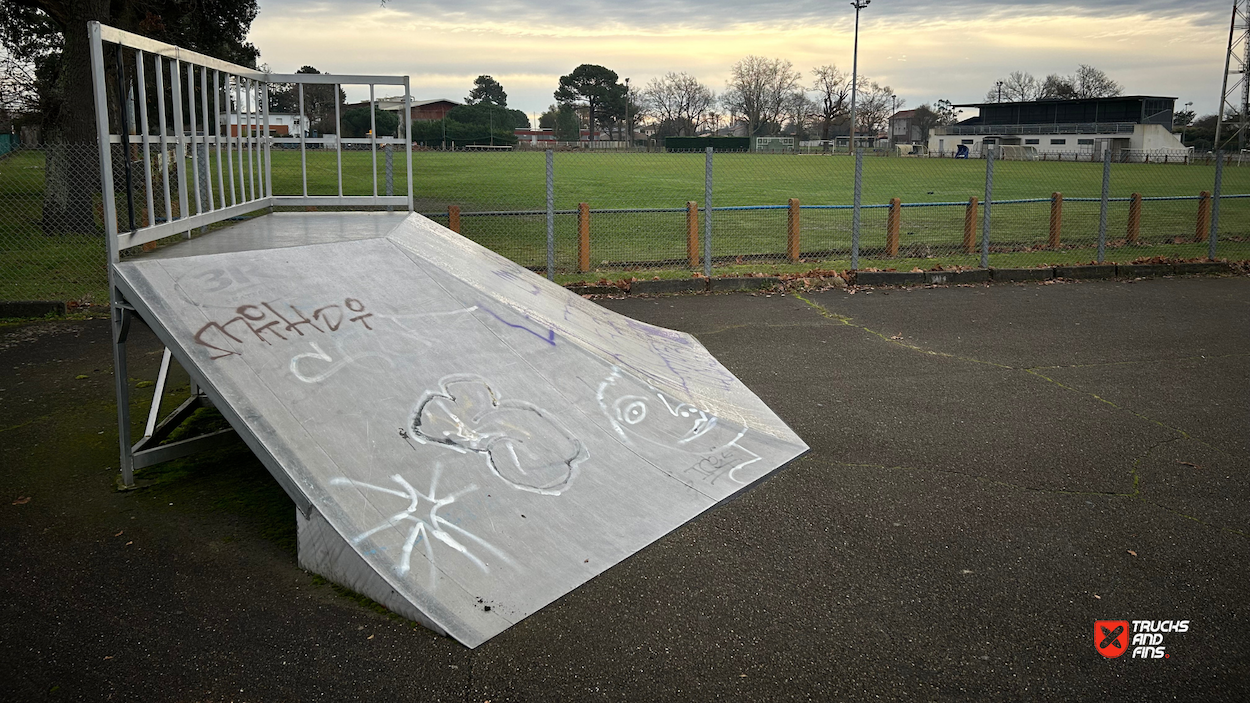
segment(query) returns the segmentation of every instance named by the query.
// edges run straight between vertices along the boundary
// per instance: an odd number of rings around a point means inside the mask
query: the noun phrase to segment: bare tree
[[[995,84],[987,93],[985,102],[999,102],[1001,97],[1001,101],[1008,102],[1024,102],[1038,100],[1042,95],[1043,84],[1036,79],[1032,74],[1024,71],[1013,71],[1005,78]]]
[[[36,85],[35,68],[31,62],[21,60],[8,50],[0,47],[0,132],[9,132],[14,119],[20,116],[33,113],[38,109],[38,93]]]
[[[1122,87],[1101,70],[1085,64],[1081,64],[1071,79],[1077,99],[1092,98],[1114,97],[1122,94]]]
[[[810,89],[817,94],[815,102],[822,140],[829,140],[832,125],[845,120],[847,115],[851,88],[849,77],[833,65],[825,65],[813,69],[814,82]]]
[[[670,72],[661,77],[652,79],[642,91],[642,99],[652,116],[676,131],[676,136],[693,136],[697,128],[703,124],[716,101],[713,91],[685,72],[679,73]]]
[[[875,134],[888,125],[893,108],[902,108],[906,101],[899,98],[896,102],[893,98],[894,92],[890,86],[884,86],[860,77],[859,96],[856,109],[857,132],[867,132]]]
[[[752,55],[744,58],[731,67],[731,76],[721,100],[725,108],[743,121],[747,127],[747,136],[755,136],[778,131],[788,101],[794,93],[799,92],[801,74],[794,70],[791,62],[783,59],[771,59]]]

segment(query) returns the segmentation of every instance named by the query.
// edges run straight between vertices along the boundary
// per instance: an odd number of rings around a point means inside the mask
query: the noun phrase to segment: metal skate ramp
[[[474,647],[805,452],[807,445],[690,335],[647,325],[605,310],[419,215],[409,215],[385,236],[274,249],[141,258],[116,264],[115,284],[294,499],[298,507],[300,564]]]

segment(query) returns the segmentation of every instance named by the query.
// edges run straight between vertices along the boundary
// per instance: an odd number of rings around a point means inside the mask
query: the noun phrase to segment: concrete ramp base
[[[481,643],[801,454],[807,445],[691,336],[641,323],[603,309],[416,214],[382,237],[283,248],[131,260],[116,265],[116,284],[296,502],[300,510],[300,564],[472,647]]]

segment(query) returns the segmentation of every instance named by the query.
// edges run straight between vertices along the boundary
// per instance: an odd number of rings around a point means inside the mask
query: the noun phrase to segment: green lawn
[[[864,162],[861,228],[861,268],[903,268],[977,264],[980,256],[962,252],[964,205],[971,196],[984,200],[985,161],[866,157]],[[463,234],[529,267],[545,266],[545,215],[473,216],[475,212],[545,210],[545,155],[540,152],[470,153],[414,152],[414,190],[417,210],[445,217],[448,205],[461,207]],[[1102,167],[1100,163],[998,162],[995,166],[991,235],[991,265],[1037,265],[1089,261],[1095,257],[1100,203],[1071,201],[1100,196]],[[44,154],[28,150],[0,160],[0,246],[4,259],[0,299],[52,298],[104,300],[104,244],[98,237],[60,234],[41,224]],[[686,201],[703,202],[705,158],[702,154],[593,153],[563,152],[555,154],[555,206],[566,211],[585,201],[594,209],[684,208]],[[719,272],[779,271],[797,267],[848,267],[852,228],[850,209],[802,209],[801,219],[802,264],[785,262],[786,210],[713,211],[713,255]],[[714,206],[782,206],[795,197],[805,206],[844,206],[852,203],[853,159],[847,156],[718,154],[714,158]],[[591,262],[601,272],[665,269],[685,272],[685,213],[594,213],[591,219]],[[1150,256],[1200,257],[1206,246],[1193,243],[1198,207],[1196,200],[1145,202],[1138,244],[1124,244],[1129,204],[1112,201],[1108,211],[1108,261],[1126,261]],[[1213,187],[1213,165],[1113,164],[1110,197],[1194,196]],[[1221,200],[1220,257],[1250,260],[1250,198]],[[330,195],[338,193],[338,165],[335,153],[311,149],[307,154],[309,195]],[[372,156],[367,150],[342,154],[343,193],[372,195]],[[274,193],[296,195],[303,190],[298,150],[272,151]],[[576,264],[576,217],[557,215],[557,270],[574,275]],[[884,255],[888,210],[882,207],[893,197],[905,203],[955,203],[951,205],[901,208],[899,257]],[[1054,191],[1064,193],[1062,248],[1047,250],[1050,203],[1005,203],[1001,200],[1049,198]],[[1250,167],[1228,167],[1224,173],[1224,194],[1250,194]],[[402,154],[394,154],[393,192],[405,195],[408,186]],[[385,193],[385,156],[377,155],[378,193]],[[156,214],[164,215],[163,188],[158,183],[154,195]],[[137,192],[138,221],[146,221],[146,194]],[[217,188],[215,156],[208,164]],[[118,197],[119,210],[125,218],[124,197]]]

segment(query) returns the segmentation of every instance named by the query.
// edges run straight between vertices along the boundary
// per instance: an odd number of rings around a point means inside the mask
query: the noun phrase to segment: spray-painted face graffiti
[[[533,403],[511,399],[501,399],[483,378],[471,375],[454,375],[441,379],[439,390],[427,392],[417,404],[408,425],[414,440],[439,445],[461,453],[473,452],[484,456],[492,472],[517,489],[548,495],[558,495],[569,487],[581,462],[589,456],[582,442],[573,436],[549,413]]]

